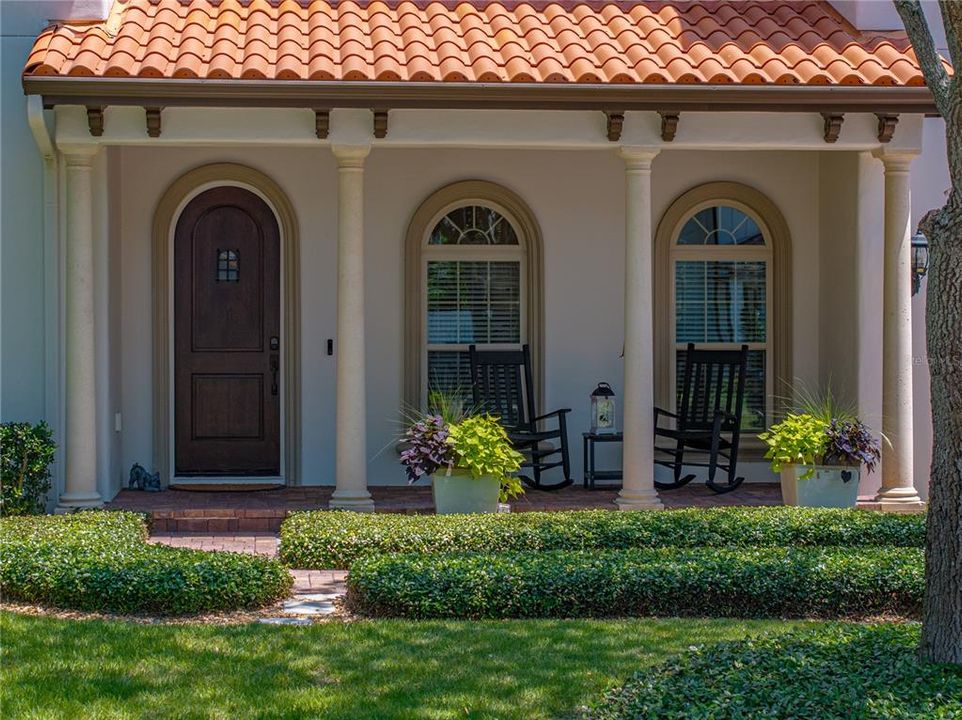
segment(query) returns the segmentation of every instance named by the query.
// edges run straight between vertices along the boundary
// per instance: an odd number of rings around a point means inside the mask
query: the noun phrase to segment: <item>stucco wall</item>
[[[546,406],[572,408],[571,433],[576,474],[581,472],[579,432],[587,425],[588,394],[599,380],[608,380],[621,396],[622,372],[624,166],[613,152],[374,149],[366,164],[367,295],[369,478],[372,485],[403,482],[392,443],[398,432],[402,377],[403,319],[403,239],[410,217],[422,200],[441,186],[471,177],[501,183],[517,192],[531,207],[544,234]],[[289,195],[297,212],[301,238],[300,276],[302,292],[302,480],[309,484],[333,483],[334,360],[325,354],[326,338],[334,337],[336,292],[336,167],[327,149],[172,149],[124,148],[119,151],[120,249],[122,268],[120,308],[123,431],[121,468],[151,459],[150,236],[153,209],[166,187],[187,169],[209,162],[230,161],[248,164],[272,176]],[[698,183],[731,179],[763,189],[782,210],[793,234],[795,274],[807,282],[796,283],[794,372],[799,378],[819,379],[819,326],[817,282],[819,274],[818,153],[665,151],[655,160],[653,210],[656,221],[676,196]],[[756,465],[753,478],[765,477],[764,465]]]
[[[42,29],[42,21],[34,17],[16,23],[16,13],[6,6],[3,10],[0,40],[0,144],[2,148],[0,171],[0,322],[3,330],[0,340],[0,417],[4,421],[24,420],[37,421],[44,416],[44,254],[42,215],[42,182],[41,161],[28,126],[25,105],[20,85],[20,72],[33,40],[33,33]]]

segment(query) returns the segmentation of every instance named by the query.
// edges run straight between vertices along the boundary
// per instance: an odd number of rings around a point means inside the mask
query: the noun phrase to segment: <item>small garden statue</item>
[[[128,484],[128,488],[152,492],[160,492],[161,488],[159,472],[151,474],[141,465],[138,463],[133,465],[130,471]]]

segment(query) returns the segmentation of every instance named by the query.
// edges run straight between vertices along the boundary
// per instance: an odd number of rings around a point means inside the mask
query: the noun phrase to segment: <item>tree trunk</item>
[[[933,450],[929,489],[929,512],[927,520],[924,615],[920,654],[924,660],[962,665],[962,78],[962,3],[957,0],[939,0],[947,47],[956,73],[949,75],[937,50],[920,0],[894,0],[934,101],[946,125],[947,156],[952,187],[945,207],[927,214],[919,227],[929,239],[930,266],[926,322],[933,428]]]
[[[930,270],[928,283],[926,325],[934,441],[930,479],[926,547],[924,618],[920,652],[923,659],[935,662],[962,664],[962,198],[957,188],[951,194],[946,206],[927,215],[920,226],[929,239]],[[958,137],[949,137],[949,158],[954,178],[962,176],[962,154]],[[962,127],[962,103],[955,101],[952,114],[946,120],[950,136]]]

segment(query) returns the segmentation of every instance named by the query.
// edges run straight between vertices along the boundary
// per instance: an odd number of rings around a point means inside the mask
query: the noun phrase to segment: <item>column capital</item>
[[[339,169],[354,168],[356,169],[363,168],[364,162],[371,149],[370,145],[332,145],[331,149],[337,161]]]
[[[872,152],[873,156],[882,161],[886,173],[908,172],[911,163],[920,153],[912,150],[891,150],[887,148],[880,148]]]
[[[645,171],[650,171],[652,161],[660,152],[659,148],[629,146],[623,146],[619,148],[619,154],[625,162],[626,169],[630,171],[636,170]]]
[[[72,167],[89,167],[100,150],[100,144],[66,144],[59,147],[67,166]]]

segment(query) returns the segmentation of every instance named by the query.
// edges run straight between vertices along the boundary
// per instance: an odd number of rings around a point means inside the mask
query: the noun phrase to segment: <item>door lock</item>
[[[279,339],[276,335],[269,338],[269,347],[270,351],[275,352],[279,351]]]

